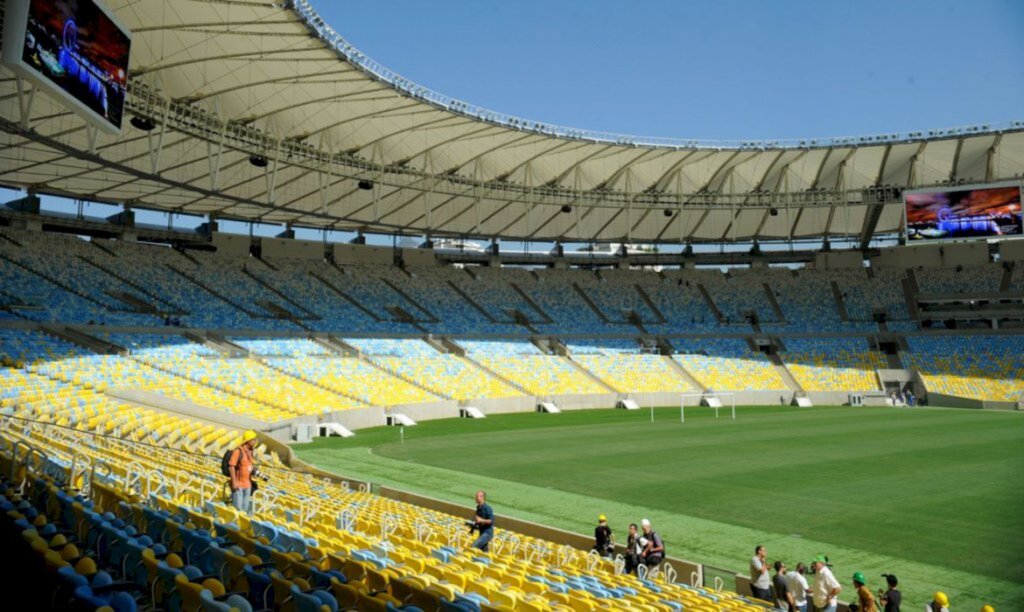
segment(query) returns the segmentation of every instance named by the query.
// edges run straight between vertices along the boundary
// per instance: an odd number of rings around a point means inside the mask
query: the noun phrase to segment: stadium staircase
[[[494,378],[502,382],[526,396],[534,396],[535,394],[516,382],[500,374],[472,358],[464,351],[460,358],[470,365],[480,370],[489,376]]]
[[[229,298],[204,282],[185,271],[171,264],[165,264],[167,268],[215,297],[225,303],[253,318],[261,319],[272,318],[278,318],[263,314],[257,313]],[[194,261],[196,260],[185,253],[181,253]]]
[[[719,324],[723,324],[725,319],[724,315],[717,306],[703,283],[696,283],[696,287],[703,298],[706,304],[716,318]]]
[[[358,357],[360,353],[359,350],[332,335],[324,336],[316,336],[312,338],[314,342],[327,349],[333,353],[342,356]]]
[[[540,314],[543,319],[543,322],[547,324],[552,324],[555,322],[548,313],[547,313],[524,291],[516,283],[510,282],[509,284],[514,291],[519,294],[522,299],[533,308],[536,312]]]
[[[1004,262],[1003,267],[1003,272],[1000,283],[999,290],[1001,293],[1010,291],[1013,279],[1013,274],[1018,263],[1016,262]]]
[[[806,391],[791,373],[786,366],[782,358],[777,351],[767,353],[766,356],[788,388],[799,396],[806,396]],[[784,347],[776,337],[771,340],[777,349],[784,349]],[[757,346],[752,339],[748,339],[748,342],[754,350],[758,350]]]
[[[455,399],[453,396],[439,389],[429,387],[410,377],[400,373],[386,366],[375,361],[369,356],[361,354],[360,359],[367,364],[376,369],[388,375],[401,380],[430,394],[431,395],[438,396],[443,399],[451,400]]]
[[[426,322],[431,323],[439,323],[441,320],[423,304],[418,301],[388,279],[382,278],[381,280],[416,309],[422,313],[427,317]],[[399,305],[395,307],[401,308]],[[418,321],[420,317],[416,317]]]
[[[435,338],[445,347],[447,353],[453,354],[459,357],[462,357],[466,355],[466,350],[456,342],[446,337]]]
[[[572,289],[581,297],[584,302],[598,317],[604,324],[610,324],[611,322],[601,309],[600,309],[579,285],[575,281],[572,285]]]
[[[107,355],[118,355],[125,354],[126,350],[122,347],[91,335],[60,324],[42,324],[39,329],[47,334],[66,341],[98,354]]]
[[[668,321],[664,315],[652,300],[650,296],[642,286],[636,283],[634,286],[644,302],[651,311],[657,318],[657,323],[662,324],[666,324]]]
[[[295,314],[280,306],[269,301],[262,307],[267,308],[271,306],[283,313],[289,315],[284,318],[301,319],[319,319],[320,317],[315,314],[249,270],[243,266],[242,272],[261,286],[281,298],[287,304],[289,304],[300,312],[301,316],[295,316]],[[271,266],[267,262],[260,260],[264,265]]]
[[[786,320],[786,318],[773,290],[770,285],[766,283],[762,283],[762,287],[765,293],[768,302],[772,309],[777,321],[782,322]]]
[[[0,259],[5,260],[22,269],[58,287],[83,299],[93,303],[105,309],[111,310],[108,305],[101,302],[93,297],[75,289],[59,280],[45,273],[38,271],[31,267],[0,252]]]
[[[843,295],[837,281],[830,281],[830,285],[833,297],[835,301],[836,307],[841,321],[846,322],[850,320]]]
[[[918,320],[917,296],[920,291],[918,282],[915,274],[912,269],[907,269],[905,277],[901,280],[908,313],[912,320]]]
[[[179,306],[164,299],[142,286],[126,278],[115,270],[88,257],[79,254],[78,259],[112,277],[141,294],[155,301],[159,304],[150,304],[142,300],[137,300],[153,310],[150,311],[176,315],[185,315],[190,314]],[[89,243],[106,253],[112,253],[94,241]],[[108,294],[120,300],[125,301],[122,297],[108,293]],[[125,296],[135,297],[125,292],[120,292]],[[111,254],[112,258],[117,256]]]
[[[663,360],[668,364],[669,368],[676,372],[678,375],[694,388],[697,389],[703,393],[708,391],[706,386],[701,383],[680,363],[669,355],[662,355]]]
[[[489,323],[498,323],[499,321],[481,305],[456,284],[453,280],[448,280],[447,285],[471,307],[482,315]]]
[[[573,360],[571,356],[566,355],[561,358],[566,360],[572,367],[610,393],[621,394],[624,392],[616,388],[597,376],[582,365]]]
[[[310,385],[321,389],[338,396],[343,397],[354,402],[359,406],[366,406],[366,401],[344,391],[333,387],[326,386],[310,378],[304,377],[275,365],[266,359],[258,358],[253,359],[260,364],[286,377],[298,380]]]
[[[209,332],[186,332],[182,335],[191,342],[202,345],[214,351],[224,358],[246,358],[249,354],[248,350],[234,343],[219,335]]]
[[[320,282],[341,298],[359,310],[373,320],[379,322],[384,320],[380,316],[340,289],[323,277],[311,271],[310,276]]]

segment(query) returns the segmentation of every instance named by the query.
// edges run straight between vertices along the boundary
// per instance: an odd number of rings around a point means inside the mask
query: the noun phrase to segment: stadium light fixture
[[[572,212],[572,206],[567,204],[566,204],[561,207],[561,212],[567,214]]]
[[[664,209],[663,214],[666,217],[672,217],[674,213],[671,209]]]
[[[259,168],[263,168],[267,167],[269,162],[266,157],[259,155],[252,155],[249,159],[250,164],[254,166]]]
[[[358,188],[362,190],[372,190],[374,186],[373,181],[364,179],[358,181]]]

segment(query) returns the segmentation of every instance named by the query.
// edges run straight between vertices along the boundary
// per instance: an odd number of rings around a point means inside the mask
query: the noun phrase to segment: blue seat
[[[246,598],[254,608],[261,609],[267,609],[272,607],[273,603],[273,595],[271,579],[269,575],[255,571],[251,566],[246,565],[243,571],[249,590]]]
[[[335,598],[325,590],[317,589],[310,592],[303,592],[297,585],[293,584],[290,588],[290,594],[292,599],[296,605],[297,612],[321,612],[321,606],[325,605],[329,608],[330,612],[338,612],[338,604]]]
[[[253,609],[249,602],[242,596],[235,594],[230,595],[223,601],[216,600],[210,590],[206,589],[200,593],[203,612],[230,612],[234,611],[241,612],[252,612]]]

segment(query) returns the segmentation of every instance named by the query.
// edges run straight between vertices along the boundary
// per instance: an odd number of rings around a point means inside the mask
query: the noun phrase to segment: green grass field
[[[945,589],[956,609],[976,610],[986,601],[1001,610],[1024,609],[1024,414],[945,409],[813,408],[738,408],[738,420],[715,419],[709,409],[687,411],[687,424],[680,424],[678,408],[659,409],[652,425],[649,413],[606,410],[497,416],[486,419],[425,422],[406,429],[403,444],[397,428],[364,429],[354,439],[321,439],[295,449],[302,459],[333,472],[471,505],[474,490],[485,488],[498,516],[512,516],[590,534],[599,513],[606,513],[614,530],[624,539],[627,524],[648,516],[665,539],[669,555],[743,572],[756,544],[765,544],[770,561],[781,559],[792,565],[820,553],[828,554],[849,598],[852,593],[849,576],[863,570],[873,590],[883,585],[882,571],[898,574],[908,610],[924,604],[933,590]]]

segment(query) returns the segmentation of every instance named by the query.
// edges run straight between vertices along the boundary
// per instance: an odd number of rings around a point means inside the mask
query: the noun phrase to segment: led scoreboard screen
[[[3,61],[19,74],[50,93],[78,112],[93,124],[108,132],[119,132],[123,118],[132,34],[94,0],[8,0],[5,17]]]
[[[1021,190],[1017,187],[987,187],[905,193],[907,232],[908,239],[914,241],[1018,236],[1022,234]]]

